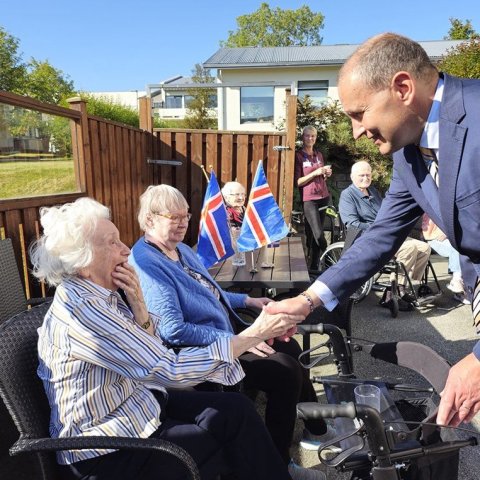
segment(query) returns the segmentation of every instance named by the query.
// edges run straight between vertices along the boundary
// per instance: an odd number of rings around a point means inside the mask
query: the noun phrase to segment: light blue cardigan
[[[142,289],[148,310],[160,316],[161,320],[158,332],[163,340],[172,345],[208,345],[214,342],[218,336],[232,336],[233,332],[231,324],[226,311],[221,305],[211,291],[206,288],[184,271],[180,262],[172,261],[151,245],[142,237],[134,244],[128,261],[135,269],[140,279]],[[181,243],[177,246],[185,264],[208,279],[218,288],[224,304],[230,313],[231,318],[237,318],[232,309],[245,306],[246,295],[223,291],[213,279],[200,261],[193,250],[185,244]]]

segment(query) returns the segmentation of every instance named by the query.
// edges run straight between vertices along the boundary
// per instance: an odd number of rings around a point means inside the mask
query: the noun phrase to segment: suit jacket
[[[440,109],[439,130],[439,171],[440,185],[438,189],[416,147],[410,144],[393,155],[393,174],[391,184],[373,225],[345,254],[340,262],[327,270],[319,279],[340,299],[349,295],[388,261],[404,240],[424,211],[445,233],[453,246],[462,256],[462,271],[471,294],[476,277],[480,274],[480,80],[461,79],[444,74],[444,91]]]

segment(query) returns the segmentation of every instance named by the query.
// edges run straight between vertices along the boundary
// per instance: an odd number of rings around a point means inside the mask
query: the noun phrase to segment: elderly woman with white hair
[[[139,223],[145,234],[133,246],[129,261],[137,271],[148,309],[161,317],[162,321],[157,325],[158,333],[165,342],[173,347],[179,347],[193,345],[208,346],[222,338],[230,338],[241,331],[242,323],[233,309],[246,306],[260,309],[270,300],[265,298],[255,298],[242,294],[225,291],[217,284],[191,248],[182,242],[185,236],[191,216],[188,204],[180,191],[168,185],[149,186],[140,198]],[[291,463],[290,448],[296,421],[296,406],[299,401],[316,402],[317,398],[307,370],[303,369],[297,359],[302,350],[297,342],[293,338],[288,342],[275,341],[271,347],[262,340],[238,358],[246,374],[243,385],[246,389],[253,389],[265,392],[267,397],[265,416],[266,425],[285,463],[289,465],[293,478],[323,479],[321,472],[303,469]],[[301,445],[311,449],[318,449],[318,441],[333,438],[323,419],[306,421],[305,438]]]
[[[30,249],[35,276],[57,287],[53,302],[40,329],[38,342],[39,364],[38,373],[43,382],[51,409],[50,433],[52,437],[99,436],[153,437],[172,441],[187,450],[198,464],[203,479],[213,479],[227,466],[240,480],[289,479],[289,475],[261,420],[248,400],[243,395],[175,390],[168,389],[192,386],[204,380],[230,385],[237,383],[244,375],[237,357],[260,341],[284,333],[301,318],[295,316],[262,314],[253,325],[236,336],[219,337],[206,348],[187,348],[178,353],[166,348],[157,334],[159,317],[147,311],[137,276],[127,261],[130,249],[121,242],[118,230],[110,220],[109,209],[91,199],[83,197],[68,205],[41,209],[42,236]],[[132,479],[183,478],[179,465],[168,458],[146,451],[71,450],[58,453],[58,461],[64,470],[62,478],[93,479]],[[119,287],[125,292],[126,302],[118,292]]]
[[[225,201],[228,218],[231,227],[236,228],[241,228],[243,221],[245,210],[245,202],[246,194],[245,187],[240,183],[236,181],[229,181],[231,182],[226,182],[221,191]]]

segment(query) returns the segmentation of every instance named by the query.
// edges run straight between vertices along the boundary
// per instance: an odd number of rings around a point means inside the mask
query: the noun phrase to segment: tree
[[[216,104],[215,98],[217,93],[215,88],[210,88],[203,86],[189,88],[187,91],[188,95],[191,96],[187,109],[187,114],[184,120],[184,127],[194,129],[208,129],[217,127],[217,119],[214,115],[213,110]],[[203,68],[201,64],[196,64],[194,70],[192,70],[192,81],[197,84],[202,85],[214,84],[214,79],[210,74],[209,70]]]
[[[252,13],[237,17],[238,30],[229,32],[227,41],[220,42],[222,47],[238,47],[255,46],[264,47],[321,45],[320,29],[324,27],[324,16],[320,13],[313,13],[308,6],[304,5],[296,10],[284,10],[278,7],[272,10],[267,3],[262,3],[258,10]]]
[[[479,34],[475,32],[471,23],[471,20],[466,20],[463,22],[460,20],[453,17],[449,19],[451,26],[449,30],[448,35],[443,39],[450,40],[458,40],[477,39],[479,38]]]
[[[480,39],[472,39],[460,44],[449,51],[445,57],[441,59],[437,66],[440,70],[455,76],[467,78],[480,78]]]
[[[19,47],[19,43],[18,39],[12,36],[4,29],[0,25],[0,90],[8,91],[16,93],[20,93],[24,84],[26,75],[26,67],[22,60],[21,53],[18,52]]]
[[[75,93],[73,81],[69,80],[68,75],[64,75],[62,71],[55,68],[47,61],[39,61],[32,58],[28,66],[28,72],[24,88],[24,94],[30,97],[46,103],[58,104],[61,100],[70,97]]]

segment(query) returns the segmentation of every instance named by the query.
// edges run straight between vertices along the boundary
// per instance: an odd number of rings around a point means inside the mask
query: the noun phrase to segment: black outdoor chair
[[[10,449],[10,455],[28,453],[36,459],[37,471],[41,472],[41,476],[29,477],[47,480],[60,480],[59,468],[56,462],[54,452],[62,450],[92,449],[113,449],[154,450],[162,454],[176,457],[185,467],[189,478],[197,480],[200,476],[197,465],[188,453],[178,446],[164,440],[98,436],[75,437],[54,439],[49,437],[50,408],[42,383],[37,374],[38,361],[37,346],[37,329],[41,326],[45,313],[51,304],[45,303],[17,315],[0,325],[0,394],[21,436]],[[159,478],[165,478],[165,472],[159,472]],[[19,479],[12,471],[12,478]]]
[[[7,238],[0,241],[0,324],[14,315],[27,309],[29,305],[36,305],[42,303],[48,299],[45,297],[35,298],[27,301],[20,276],[11,239]]]

